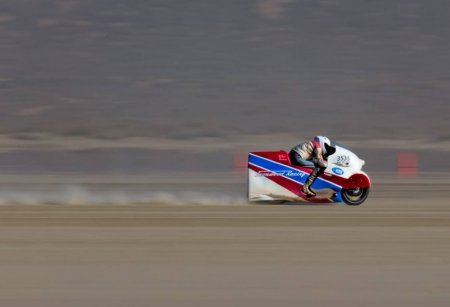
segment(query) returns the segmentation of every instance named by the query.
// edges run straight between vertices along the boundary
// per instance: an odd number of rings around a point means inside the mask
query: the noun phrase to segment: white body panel
[[[263,201],[286,200],[291,200],[304,201],[304,200],[285,188],[262,175],[248,168],[248,187],[249,201]]]
[[[348,179],[353,175],[357,173],[361,173],[362,166],[364,165],[364,161],[358,158],[356,154],[355,154],[349,150],[339,146],[336,146],[336,152],[328,158],[328,166],[324,172],[330,174],[344,178]]]

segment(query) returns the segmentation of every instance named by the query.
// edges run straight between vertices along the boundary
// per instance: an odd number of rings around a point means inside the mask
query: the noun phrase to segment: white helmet
[[[324,155],[325,155],[329,152],[326,151],[331,147],[331,142],[328,137],[322,136],[316,136],[316,140],[317,138],[320,143],[320,146]],[[331,152],[330,154],[332,154]]]

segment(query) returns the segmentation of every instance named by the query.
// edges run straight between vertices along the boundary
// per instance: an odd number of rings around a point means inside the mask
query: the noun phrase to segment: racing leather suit
[[[306,180],[302,188],[302,192],[309,196],[313,196],[317,195],[310,189],[310,187],[318,176],[324,171],[327,166],[327,162],[323,155],[319,140],[316,136],[312,141],[308,141],[300,144],[291,149],[290,155],[291,161],[294,157],[296,161],[291,162],[296,162],[301,165],[306,166],[314,166],[313,170]]]
[[[323,156],[322,150],[319,141],[316,136],[312,141],[308,141],[300,144],[291,149],[303,160],[308,161],[312,161],[316,165],[322,168],[327,168],[327,162]],[[302,166],[302,161],[296,161],[299,162]]]

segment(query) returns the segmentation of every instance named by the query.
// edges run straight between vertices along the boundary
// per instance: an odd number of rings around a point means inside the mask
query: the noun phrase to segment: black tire
[[[369,188],[358,188],[354,189],[350,189],[342,190],[342,197],[344,202],[348,205],[352,206],[356,206],[362,204],[367,198],[369,194]]]

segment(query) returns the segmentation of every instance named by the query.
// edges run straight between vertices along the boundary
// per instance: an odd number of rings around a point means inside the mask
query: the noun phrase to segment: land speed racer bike
[[[253,202],[269,202],[273,203],[288,202],[333,203],[343,202],[352,206],[360,205],[367,199],[371,185],[370,177],[361,169],[366,163],[351,151],[342,146],[336,145],[336,151],[328,157],[328,164],[326,169],[319,175],[310,188],[315,192],[317,196],[311,197],[304,194],[301,189],[313,168],[309,167],[294,165],[286,151],[271,151],[249,152],[248,157],[248,201]]]

